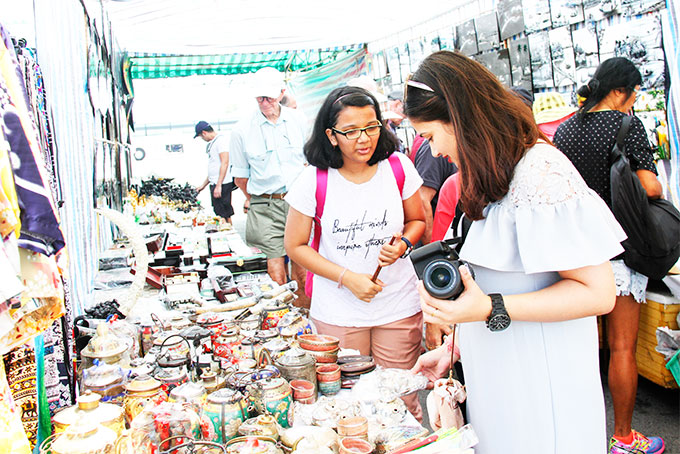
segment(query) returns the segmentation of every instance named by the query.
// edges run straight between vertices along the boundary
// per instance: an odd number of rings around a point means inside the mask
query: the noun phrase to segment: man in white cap
[[[247,213],[246,243],[260,249],[267,257],[268,273],[275,282],[283,285],[287,280],[283,239],[288,206],[284,199],[288,189],[304,167],[303,145],[307,137],[306,121],[299,111],[280,105],[285,89],[283,74],[270,66],[259,70],[253,77],[253,93],[259,108],[239,122],[232,132],[230,148],[231,169],[235,184],[247,195],[244,209]],[[304,295],[305,270],[291,260],[291,277],[299,283],[298,304],[309,308],[309,300]]]

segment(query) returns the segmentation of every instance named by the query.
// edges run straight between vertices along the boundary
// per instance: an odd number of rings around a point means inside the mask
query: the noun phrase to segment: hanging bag
[[[624,261],[628,267],[652,279],[662,279],[680,257],[680,213],[669,201],[662,199],[649,199],[645,190],[636,174],[632,170],[625,151],[625,141],[632,120],[632,116],[625,116],[615,144],[610,152],[610,172],[612,211],[628,238],[621,243],[625,250]]]
[[[315,193],[316,203],[316,210],[314,220],[314,232],[311,247],[318,252],[320,244],[321,230],[321,218],[323,214],[325,204],[328,180],[328,169],[316,169],[316,189]],[[396,154],[394,152],[389,156],[388,161],[396,180],[400,195],[403,196],[403,190],[405,179],[405,174],[401,162]],[[311,298],[313,289],[313,273],[307,271],[305,286],[305,294]]]

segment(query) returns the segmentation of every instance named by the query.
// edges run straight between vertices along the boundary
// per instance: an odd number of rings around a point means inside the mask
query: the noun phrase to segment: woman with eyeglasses
[[[333,90],[323,102],[315,121],[311,137],[303,149],[309,165],[301,174],[285,198],[290,205],[284,241],[288,255],[312,273],[311,316],[319,332],[340,338],[340,347],[359,350],[362,355],[372,355],[377,364],[386,367],[410,369],[419,355],[423,324],[413,266],[406,257],[425,230],[424,214],[418,191],[422,181],[410,160],[401,153],[394,153],[397,140],[382,121],[379,105],[374,96],[364,89],[356,87],[344,87]],[[413,415],[421,419],[421,410],[415,393],[404,399]],[[320,222],[313,232],[318,242],[308,245],[314,221]],[[372,279],[378,265],[382,267],[378,279]]]
[[[585,100],[576,115],[559,126],[554,137],[554,143],[572,162],[591,189],[598,193],[605,202],[611,206],[611,195],[609,154],[614,145],[624,117],[631,113],[642,81],[641,74],[632,62],[625,58],[615,57],[602,62],[587,85],[581,86],[577,93]],[[658,437],[647,437],[632,429],[632,419],[636,396],[638,374],[635,354],[640,312],[640,303],[644,302],[648,278],[626,266],[621,256],[612,262],[616,285],[616,303],[613,311],[606,316],[606,335],[611,354],[609,360],[608,385],[611,392],[614,411],[614,433],[609,443],[609,454],[634,452],[647,453],[658,453],[664,450],[664,441]],[[631,165],[650,198],[659,198],[662,194],[662,187],[656,177],[657,173],[651,148],[642,121],[633,116],[628,134],[625,139],[625,150]]]
[[[465,374],[468,418],[480,440],[474,451],[478,454],[537,454],[604,453],[606,449],[606,418],[599,368],[596,316],[610,311],[614,303],[614,281],[609,259],[623,251],[619,242],[626,236],[603,201],[589,189],[570,161],[540,134],[530,109],[521,99],[505,88],[491,72],[475,61],[458,53],[443,51],[428,56],[406,85],[405,111],[416,131],[430,142],[433,154],[446,156],[458,166],[461,177],[460,208],[472,222],[459,254],[475,272],[474,280],[465,266],[459,267],[465,289],[455,301],[435,299],[420,285],[424,321],[435,324],[457,324],[458,337],[455,342]],[[420,357],[413,371],[422,372],[433,381],[444,374],[450,365],[452,342],[449,338],[443,346]]]

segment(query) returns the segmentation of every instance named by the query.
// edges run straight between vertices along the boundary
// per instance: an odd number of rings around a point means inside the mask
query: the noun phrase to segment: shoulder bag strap
[[[395,177],[400,194],[403,196],[403,191],[405,180],[405,173],[402,165],[399,158],[395,152],[390,155],[388,159]]]
[[[321,227],[321,218],[323,214],[326,198],[328,178],[328,169],[316,169],[316,187],[315,191],[316,205],[315,216],[313,220],[314,226],[314,232],[311,247],[318,252],[320,247]],[[305,286],[305,294],[311,298],[313,291],[313,273],[307,270]]]
[[[625,145],[625,139],[629,132],[632,119],[632,116],[628,115],[623,117],[621,126],[618,133],[616,140],[616,145],[611,149],[610,154],[610,166],[615,162],[616,158],[620,155],[625,157],[624,153]]]

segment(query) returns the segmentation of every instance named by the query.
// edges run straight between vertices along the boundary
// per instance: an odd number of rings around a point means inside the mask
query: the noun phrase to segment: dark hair
[[[410,119],[420,121],[439,121],[451,124],[455,138],[461,175],[461,206],[466,215],[473,220],[482,219],[484,206],[501,199],[507,194],[515,167],[527,150],[543,137],[539,131],[530,108],[516,95],[501,84],[494,74],[477,62],[461,54],[448,51],[440,51],[427,56],[411,79],[429,86],[433,92],[407,84],[405,112]]]
[[[341,152],[331,144],[326,133],[326,129],[332,128],[336,125],[339,114],[347,107],[359,107],[372,106],[375,111],[377,120],[382,123],[381,130],[375,152],[369,160],[367,165],[373,165],[389,157],[395,150],[397,146],[397,139],[382,120],[379,105],[375,97],[365,89],[357,87],[346,86],[333,90],[325,99],[316,117],[311,136],[304,146],[304,154],[309,164],[321,169],[333,168],[337,169],[343,167],[343,160]]]
[[[624,90],[628,95],[628,97],[632,96],[635,87],[642,84],[642,78],[640,72],[631,61],[623,57],[615,57],[603,61],[597,68],[593,77],[587,84],[582,86],[577,90],[577,94],[586,99],[577,114],[578,118],[582,120],[585,114],[609,95],[612,90]]]

